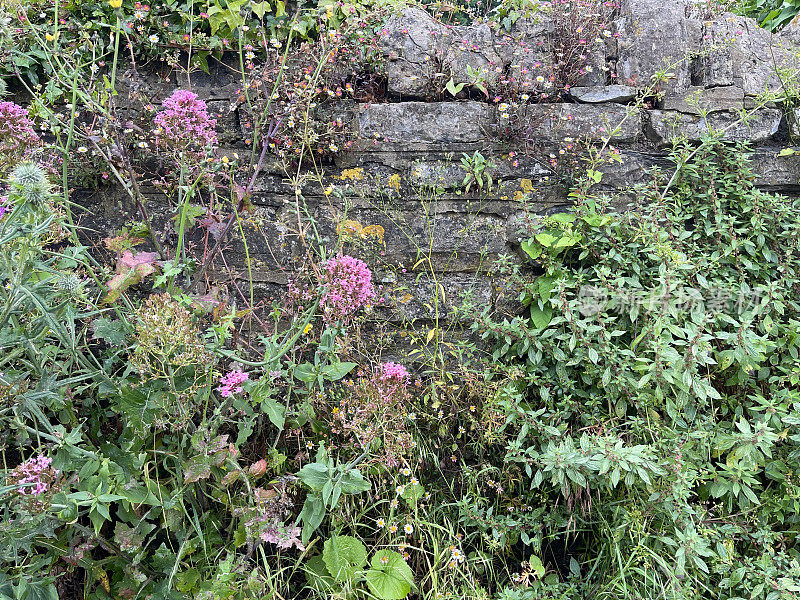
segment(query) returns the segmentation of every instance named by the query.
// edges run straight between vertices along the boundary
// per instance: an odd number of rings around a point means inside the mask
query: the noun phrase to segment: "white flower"
[[[414,530],[413,526],[411,524],[407,524],[404,526],[404,530],[407,535],[409,535],[413,534]]]
[[[159,39],[157,35],[154,34],[150,36],[148,38],[151,43],[158,43]]]

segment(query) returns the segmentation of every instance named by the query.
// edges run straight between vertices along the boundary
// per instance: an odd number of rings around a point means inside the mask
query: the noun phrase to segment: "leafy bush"
[[[797,384],[800,380],[799,309],[796,292],[800,283],[798,202],[755,190],[745,151],[712,140],[697,148],[680,145],[673,150],[674,175],[640,191],[641,208],[622,215],[602,211],[594,198],[578,190],[576,212],[551,216],[522,246],[538,268],[538,273],[508,265],[508,282],[528,308],[528,315],[498,320],[485,313],[474,329],[499,343],[493,357],[517,366],[516,379],[493,400],[505,416],[503,460],[497,463],[508,494],[537,513],[533,534],[521,530],[518,537],[537,551],[555,543],[567,548],[571,569],[592,597],[682,597],[712,593],[718,597],[789,597],[798,590],[797,516],[799,452]],[[504,530],[503,544],[508,549],[518,538],[514,530]],[[535,508],[547,505],[547,517]]]

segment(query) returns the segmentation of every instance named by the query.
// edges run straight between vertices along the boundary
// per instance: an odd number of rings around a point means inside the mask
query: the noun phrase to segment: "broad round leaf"
[[[410,591],[413,584],[413,573],[400,554],[390,550],[380,550],[372,557],[370,570],[366,574],[366,580],[371,592],[381,600],[400,600],[406,597]]]
[[[338,581],[352,580],[356,574],[366,563],[367,559],[365,546],[360,540],[351,536],[335,536],[325,541],[323,548],[323,559],[329,573]]]

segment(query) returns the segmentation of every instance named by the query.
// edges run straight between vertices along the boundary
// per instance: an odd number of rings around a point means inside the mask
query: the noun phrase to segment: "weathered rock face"
[[[557,26],[546,11],[517,20],[509,31],[484,25],[451,28],[418,9],[408,9],[390,19],[381,43],[388,62],[388,102],[367,104],[339,101],[332,109],[353,127],[354,148],[327,167],[326,183],[305,183],[302,191],[322,235],[335,240],[337,219],[347,218],[383,232],[382,263],[411,265],[418,261],[418,248],[424,246],[450,300],[470,286],[485,303],[497,302],[500,294],[484,271],[497,255],[518,252],[519,242],[542,215],[569,208],[561,178],[569,174],[562,162],[581,140],[597,141],[609,137],[621,160],[603,165],[604,177],[596,190],[615,195],[621,208],[633,195],[629,187],[646,181],[651,167],[670,168],[663,148],[678,137],[694,141],[712,133],[730,141],[747,141],[754,147],[753,166],[766,190],[800,195],[800,158],[777,156],[780,149],[791,144],[790,134],[800,138],[800,109],[785,110],[781,102],[781,70],[800,67],[797,25],[776,36],[758,28],[753,21],[728,14],[714,16],[695,14],[691,0],[623,0],[603,44],[591,56],[583,80],[555,103],[532,102],[554,67]],[[284,173],[270,162],[255,185],[253,227],[246,229],[247,249],[262,293],[278,293],[305,252],[294,233],[296,214],[290,207],[295,194]],[[155,95],[166,98],[175,86],[190,87],[208,102],[217,119],[224,152],[247,154],[245,114],[233,101],[240,82],[222,66],[208,75],[198,72],[187,79],[151,87]],[[426,299],[434,283],[414,274],[398,302],[397,316],[431,318]],[[493,186],[465,191],[466,170],[459,160],[478,151],[489,160]],[[95,222],[106,228],[132,212],[110,194],[97,209]],[[482,84],[490,95],[485,101],[474,86],[469,101],[440,94],[450,76],[457,83]],[[328,182],[346,190],[347,202],[326,193]],[[652,90],[651,77],[660,71],[668,73],[668,80]],[[242,259],[245,245],[235,241],[229,251]],[[153,214],[158,216],[158,190],[152,189]],[[777,92],[769,101],[758,97],[764,90]],[[375,264],[378,278],[390,277]],[[515,102],[509,102],[508,89],[515,89]]]

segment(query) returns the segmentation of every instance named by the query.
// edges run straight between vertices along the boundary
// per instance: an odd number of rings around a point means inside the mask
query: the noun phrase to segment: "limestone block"
[[[684,89],[691,85],[691,76],[688,55],[699,50],[702,33],[701,21],[687,16],[691,0],[621,0],[619,12],[620,16],[616,24],[619,35],[619,57],[617,68],[619,80],[641,88],[649,85],[652,76],[665,68],[673,76],[661,87],[667,90]]]
[[[386,24],[385,29],[387,33],[381,37],[381,48],[388,61],[388,93],[416,97],[422,97],[430,94],[430,87],[451,42],[452,35],[448,28],[420,8],[406,8],[400,15],[392,16]]]
[[[639,110],[617,104],[555,104],[551,105],[539,104],[531,106],[532,114],[541,116],[537,132],[539,136],[555,140],[561,140],[565,137],[589,137],[599,139],[610,135],[616,142],[633,142],[641,134],[641,120]]]
[[[623,85],[610,85],[608,86],[596,86],[576,87],[570,88],[570,95],[577,101],[583,103],[606,103],[610,102],[621,103],[626,103],[635,98],[637,91],[635,87]]]
[[[705,88],[697,86],[693,86],[684,91],[672,93],[665,97],[663,103],[663,110],[675,110],[683,113],[699,115],[701,110],[709,113],[734,110],[744,108],[744,92],[741,87],[731,85],[721,87]]]
[[[684,137],[695,142],[712,132],[725,130],[723,139],[734,141],[746,141],[754,143],[765,142],[774,136],[778,131],[782,115],[781,111],[774,109],[762,109],[754,113],[744,123],[737,114],[725,112],[711,114],[704,118],[694,115],[689,115],[673,111],[650,110],[650,132],[656,143],[665,144],[677,137]]]
[[[434,103],[412,102],[360,105],[358,112],[358,137],[363,141],[370,141],[376,139],[384,143],[401,145],[462,143],[477,142],[484,138],[484,128],[487,124],[489,106],[478,102],[468,101],[466,102],[440,102]]]
[[[800,48],[789,40],[760,28],[754,20],[736,15],[725,13],[713,21],[705,24],[703,47],[705,57],[701,62],[698,84],[708,87],[713,86],[736,86],[741,88],[746,96],[756,96],[767,90],[779,93],[782,89],[781,79],[778,73],[778,68],[792,69],[800,67]]]

